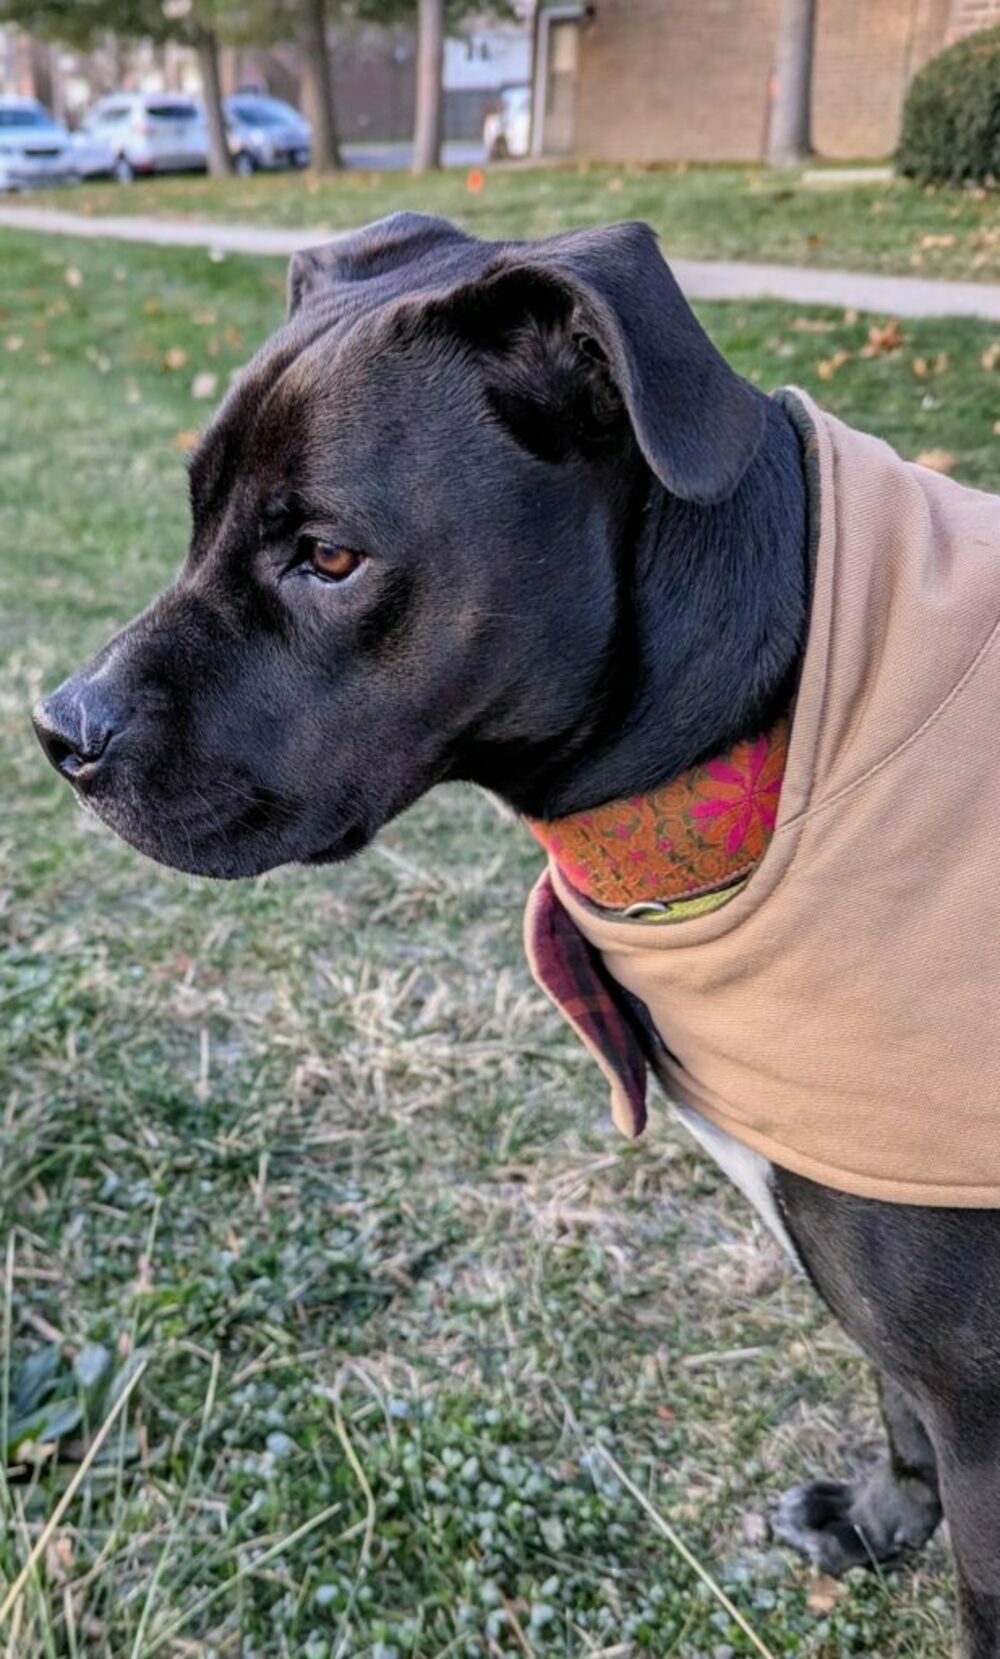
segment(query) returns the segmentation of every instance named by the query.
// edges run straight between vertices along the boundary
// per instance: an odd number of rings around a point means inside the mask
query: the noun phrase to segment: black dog
[[[37,732],[50,759],[105,822],[153,859],[221,879],[249,876],[289,861],[323,863],[355,854],[390,819],[443,779],[474,780],[533,818],[553,818],[654,786],[761,728],[787,704],[802,655],[809,609],[805,486],[799,442],[783,410],[730,371],[694,319],[645,227],[628,225],[529,244],[481,244],[444,222],[403,214],[292,263],[289,320],[239,377],[192,462],[192,546],[177,583],[36,711]],[[945,1512],[957,1556],[967,1659],[1000,1655],[1000,1221],[988,1211],[929,1209],[852,1198],[776,1168],[770,1176],[789,1233],[818,1290],[879,1369],[890,1457],[859,1485],[814,1482],[782,1500],[777,1527],[828,1571],[895,1557],[924,1543]]]

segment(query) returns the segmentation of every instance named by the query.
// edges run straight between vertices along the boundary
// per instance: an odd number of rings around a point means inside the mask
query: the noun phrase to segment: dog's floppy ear
[[[507,262],[505,255],[501,262],[494,261],[483,275],[427,300],[419,300],[408,319],[419,328],[442,327],[451,336],[457,335],[476,354],[490,407],[523,448],[546,462],[559,462],[576,452],[592,453],[627,429],[628,414],[603,350],[578,316],[575,298],[560,278],[540,267]]]
[[[759,447],[764,432],[766,399],[731,369],[698,322],[659,251],[654,232],[644,223],[626,223],[600,229],[568,233],[539,243],[507,247],[478,280],[460,291],[466,320],[475,314],[480,344],[508,342],[507,379],[529,396],[532,377],[541,395],[540,378],[524,355],[531,343],[531,329],[513,330],[512,317],[521,306],[523,322],[563,331],[566,341],[582,346],[584,372],[597,385],[595,363],[601,359],[627,413],[640,448],[651,469],[674,495],[700,504],[718,503],[733,493]]]
[[[327,243],[297,252],[290,262],[287,286],[288,316],[292,317],[304,306],[339,286],[378,278],[442,252],[447,245],[468,243],[470,238],[448,221],[431,215],[400,211]]]

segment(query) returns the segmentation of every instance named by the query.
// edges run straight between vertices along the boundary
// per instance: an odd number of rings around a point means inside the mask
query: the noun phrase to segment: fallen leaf
[[[832,379],[837,370],[850,360],[852,354],[842,348],[834,352],[830,358],[820,360],[817,364],[817,372],[821,380],[827,381]]]
[[[608,191],[615,192],[619,192],[623,187],[623,180],[619,177],[614,177],[607,181],[606,187]]]
[[[791,325],[792,329],[799,332],[814,333],[818,334],[831,331],[835,326],[833,322],[826,320],[802,316],[794,318]]]
[[[1000,420],[997,420],[993,426],[993,431],[994,435],[1000,437]]]
[[[923,466],[931,470],[946,474],[951,472],[957,463],[957,457],[951,452],[943,448],[932,448],[920,453],[916,458],[916,464]]]
[[[72,1572],[74,1563],[72,1541],[65,1533],[51,1539],[46,1547],[45,1554],[46,1567],[50,1575],[57,1583],[64,1584]]]
[[[172,442],[173,447],[183,453],[190,453],[197,445],[199,435],[197,430],[183,430],[174,435]]]
[[[1000,364],[1000,341],[994,341],[982,352],[981,363],[983,369],[988,372],[993,372]]]
[[[5,349],[12,354],[18,352],[22,349],[24,342],[22,337],[18,335],[11,335],[6,337],[5,344]]]
[[[917,357],[913,362],[912,367],[914,375],[920,379],[925,379],[929,372],[929,365],[927,359],[923,357]]]
[[[956,235],[951,233],[945,234],[925,234],[920,241],[921,249],[945,248],[954,246],[957,240]]]
[[[51,1441],[26,1439],[12,1448],[12,1461],[25,1464],[35,1468],[40,1468],[52,1458],[57,1449],[57,1442]]]
[[[195,376],[191,385],[191,395],[196,399],[208,399],[213,397],[217,391],[218,378],[216,374],[208,371],[202,371]]]
[[[479,195],[484,189],[486,181],[484,170],[475,166],[468,171],[466,181],[466,188],[471,193]]]
[[[807,1605],[814,1612],[829,1613],[843,1593],[844,1587],[838,1580],[821,1574],[812,1581],[807,1599]]]
[[[844,324],[849,326],[857,323],[858,319],[858,313],[856,309],[851,308],[844,310],[843,319]]]
[[[865,345],[860,348],[859,356],[866,358],[888,355],[897,350],[903,343],[903,335],[897,318],[891,318],[885,325],[873,324],[869,329]]]
[[[173,370],[177,370],[185,366],[188,361],[188,352],[182,347],[172,347],[165,352],[163,361],[166,368]]]
[[[768,1537],[768,1525],[764,1516],[757,1511],[747,1511],[742,1515],[741,1529],[744,1542],[754,1549],[763,1546]]]
[[[81,287],[83,282],[83,273],[77,266],[68,266],[64,272],[66,284],[70,287],[75,289]]]

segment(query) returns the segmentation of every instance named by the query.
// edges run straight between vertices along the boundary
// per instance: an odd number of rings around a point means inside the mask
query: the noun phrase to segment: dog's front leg
[[[1000,1652],[1000,1594],[977,1591],[966,1579],[960,1567],[959,1572],[959,1596],[965,1642],[964,1659],[996,1659]]]
[[[960,1395],[928,1419],[936,1447],[942,1494],[956,1563],[964,1640],[963,1659],[1000,1659],[1000,1429],[995,1388],[981,1389],[969,1377]]]
[[[918,1549],[928,1541],[940,1521],[942,1511],[934,1450],[912,1402],[900,1387],[888,1377],[879,1376],[883,1420],[888,1440],[888,1455],[862,1479],[855,1481],[815,1480],[786,1492],[771,1517],[775,1533],[808,1556],[822,1571],[836,1576],[854,1566],[873,1566]]]

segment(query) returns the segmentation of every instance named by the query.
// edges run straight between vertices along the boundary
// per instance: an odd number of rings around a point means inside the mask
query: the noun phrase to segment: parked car
[[[496,106],[486,116],[483,129],[483,141],[488,161],[497,161],[527,157],[530,151],[532,90],[529,84],[517,84],[502,88]]]
[[[136,173],[149,174],[162,171],[206,170],[208,161],[208,135],[204,113],[199,103],[187,97],[169,94],[125,93],[106,96],[95,104],[81,124],[81,132],[91,138],[107,142],[113,153],[113,176],[121,182],[129,182]]]
[[[240,173],[291,166],[303,167],[308,165],[311,153],[311,125],[291,104],[262,94],[247,93],[230,96],[224,103],[230,147],[236,169]]]
[[[98,133],[92,133],[79,129],[70,133],[74,173],[80,180],[114,176],[116,156],[111,144]]]
[[[24,189],[46,184],[66,184],[74,181],[77,176],[73,162],[73,148],[68,130],[53,118],[43,105],[33,99],[18,97],[0,97],[0,191]]]

